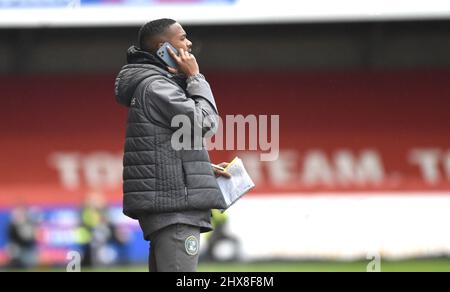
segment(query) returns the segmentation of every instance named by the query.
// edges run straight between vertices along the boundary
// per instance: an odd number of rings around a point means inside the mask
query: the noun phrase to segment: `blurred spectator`
[[[227,233],[226,225],[228,220],[228,214],[222,213],[218,210],[214,209],[212,212],[212,224],[214,228],[212,232],[207,234],[207,247],[204,253],[201,258],[204,261],[235,261],[239,260],[240,248],[240,244],[238,240],[233,236]]]
[[[9,266],[13,268],[27,268],[35,266],[37,263],[36,237],[37,225],[37,221],[31,210],[23,206],[15,208],[12,212],[10,222],[7,229],[9,242],[7,249],[10,260]]]
[[[98,192],[92,192],[87,197],[84,205],[81,210],[81,225],[77,231],[78,243],[82,246],[83,256],[82,264],[84,267],[93,266],[97,266],[126,263],[125,248],[128,238],[128,234],[113,224],[109,217],[109,212],[102,194]]]

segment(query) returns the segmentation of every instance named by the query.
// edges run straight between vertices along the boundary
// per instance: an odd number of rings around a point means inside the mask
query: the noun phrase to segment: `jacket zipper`
[[[182,171],[183,177],[184,186],[185,198],[186,204],[188,201],[188,194],[187,183],[185,170],[183,165],[182,167]]]

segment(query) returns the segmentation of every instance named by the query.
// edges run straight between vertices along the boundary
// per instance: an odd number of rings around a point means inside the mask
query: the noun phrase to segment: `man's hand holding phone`
[[[176,74],[180,72],[184,74],[188,77],[198,74],[200,73],[198,64],[194,55],[183,49],[179,49],[179,55],[176,55],[170,47],[168,47],[167,50],[171,57],[175,60],[178,65],[178,69],[170,67],[168,67],[169,72],[175,74]]]

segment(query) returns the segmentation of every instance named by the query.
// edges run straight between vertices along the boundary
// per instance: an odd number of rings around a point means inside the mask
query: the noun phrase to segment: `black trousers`
[[[182,224],[175,224],[164,228],[156,232],[150,236],[149,267],[149,272],[194,272],[197,270],[200,245],[200,227],[198,227]]]

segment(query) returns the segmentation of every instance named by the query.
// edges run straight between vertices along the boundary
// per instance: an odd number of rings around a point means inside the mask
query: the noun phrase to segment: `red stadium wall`
[[[280,155],[278,161],[258,163],[259,152],[212,151],[211,155],[214,161],[230,160],[235,154],[245,157],[258,186],[250,195],[289,193],[312,194],[324,190],[336,192],[370,191],[450,191],[450,71],[404,71],[380,73],[363,72],[343,73],[276,73],[207,73],[214,91],[221,116],[238,114],[280,115]],[[115,103],[113,92],[114,75],[77,75],[59,76],[0,76],[0,90],[2,104],[0,108],[2,141],[0,145],[0,207],[22,203],[59,204],[80,202],[88,189],[101,187],[111,201],[121,202],[120,167],[126,116],[126,109]]]

